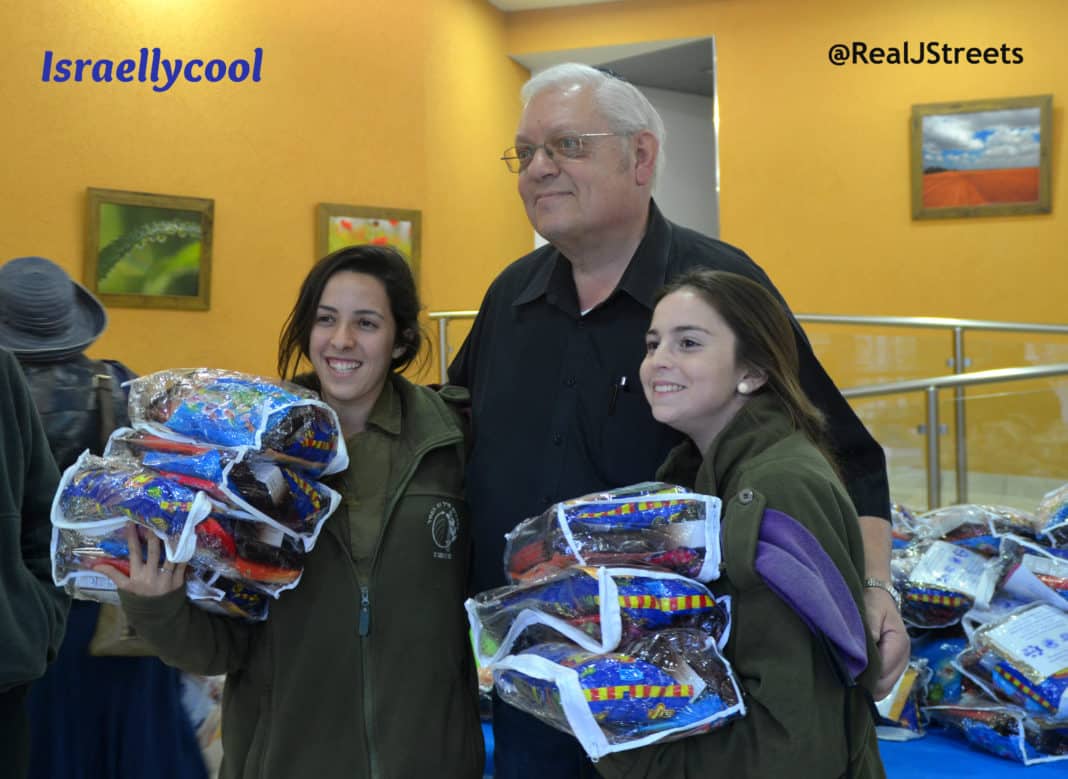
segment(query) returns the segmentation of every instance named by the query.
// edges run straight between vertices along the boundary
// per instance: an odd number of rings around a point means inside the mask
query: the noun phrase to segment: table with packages
[[[974,749],[962,740],[938,731],[929,731],[924,737],[906,742],[880,741],[880,750],[888,779],[1047,779],[1068,777],[1068,760],[1064,760],[1035,764],[1029,766]]]
[[[962,740],[940,732],[933,731],[921,738],[906,742],[880,741],[880,749],[888,779],[1055,779],[1064,779],[1068,774],[1068,760],[1057,761],[1027,766],[971,748]],[[487,761],[483,779],[491,779],[493,775],[493,734],[491,724],[483,722]]]

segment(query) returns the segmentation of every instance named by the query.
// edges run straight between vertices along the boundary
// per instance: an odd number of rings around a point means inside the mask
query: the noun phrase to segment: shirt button
[[[576,380],[574,376],[568,376],[565,380],[566,386],[571,387],[575,386]]]
[[[743,504],[743,505],[747,505],[751,503],[754,497],[753,491],[750,489],[743,489],[738,496],[739,502]]]
[[[563,437],[560,433],[555,433],[552,437],[552,443],[557,446],[560,446],[563,442]]]

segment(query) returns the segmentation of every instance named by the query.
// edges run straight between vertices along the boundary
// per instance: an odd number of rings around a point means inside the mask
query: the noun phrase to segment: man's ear
[[[659,149],[659,143],[656,137],[651,131],[645,130],[634,136],[635,145],[634,154],[634,163],[635,181],[640,187],[651,183],[654,177]]]

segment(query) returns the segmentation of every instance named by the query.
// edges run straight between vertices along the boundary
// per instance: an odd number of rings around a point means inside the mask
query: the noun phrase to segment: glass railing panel
[[[1045,492],[1068,482],[1068,377],[982,385],[965,390],[966,502],[1002,504],[1032,512]],[[927,396],[920,391],[902,394],[852,399],[850,404],[883,447],[886,454],[892,500],[916,511],[926,510],[930,504],[927,486]],[[956,405],[952,388],[939,391],[939,449],[942,506],[957,502]]]
[[[968,503],[997,502],[1033,512],[1044,493],[1068,481],[1068,377],[1053,378],[985,385],[971,388],[966,392]],[[953,500],[955,493],[943,493],[944,503]]]
[[[953,330],[805,322],[803,326],[820,360],[839,386],[845,387],[954,373],[954,335]],[[1068,334],[964,330],[963,341],[967,371],[1045,364],[1068,361]]]
[[[966,370],[973,371],[1010,367],[1068,362],[1068,335],[1018,332],[967,331],[964,336],[965,355],[969,364]]]
[[[952,357],[952,335],[947,331],[909,329],[894,327],[862,327],[816,323],[804,323],[804,328],[816,354],[828,373],[839,387],[848,387],[918,378],[953,373],[947,363]]]
[[[854,399],[850,401],[854,410],[883,448],[887,462],[891,499],[914,510],[924,511],[927,505],[926,470],[926,442],[919,429],[924,424],[926,403],[922,393],[913,393]]]

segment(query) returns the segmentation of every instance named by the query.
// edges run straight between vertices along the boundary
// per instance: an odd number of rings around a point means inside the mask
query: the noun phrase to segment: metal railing
[[[447,371],[449,359],[449,351],[447,333],[448,322],[453,319],[473,319],[478,315],[478,310],[455,310],[451,311],[429,312],[429,318],[438,322],[438,349],[440,380],[442,384],[447,383]]]
[[[843,389],[842,394],[847,398],[903,393],[921,390],[927,395],[927,422],[926,426],[928,501],[931,508],[941,505],[941,478],[937,394],[940,388],[954,389],[956,480],[957,503],[967,502],[967,448],[965,418],[965,387],[995,382],[1068,375],[1068,363],[1000,369],[965,373],[970,363],[965,354],[964,331],[1039,333],[1068,336],[1068,326],[1043,324],[932,317],[849,316],[810,314],[797,314],[795,319],[804,323],[949,330],[952,338],[952,356],[946,362],[955,372],[951,375],[863,386]],[[453,319],[473,319],[478,310],[430,311],[429,317],[438,321],[438,350],[441,381],[446,383],[449,353],[447,334],[448,323]]]
[[[902,327],[918,329],[940,329],[950,331],[952,339],[952,356],[946,362],[956,375],[964,375],[970,363],[965,354],[964,334],[966,330],[994,332],[1020,332],[1068,335],[1068,326],[966,319],[921,317],[840,316],[836,315],[802,314],[795,317],[801,322],[843,325],[855,325],[879,327]],[[966,430],[964,389],[968,384],[953,384],[954,394],[954,429],[956,468],[956,494],[958,503],[966,503],[968,494]],[[928,427],[926,431],[929,448],[933,437],[937,443],[938,428],[933,431]],[[843,395],[850,397],[847,392],[866,387],[843,390]],[[929,479],[929,497],[931,484]]]
[[[969,386],[1068,375],[1068,362],[1038,366],[998,369],[854,387],[842,390],[843,396],[847,398],[867,397],[921,391],[926,395],[926,444],[928,508],[933,509],[941,506],[941,471],[940,458],[938,393],[941,388],[953,388],[957,393]],[[967,479],[962,480],[961,475],[964,470],[958,458],[957,473],[957,503],[967,502]],[[962,430],[957,430],[958,447],[965,439]]]

